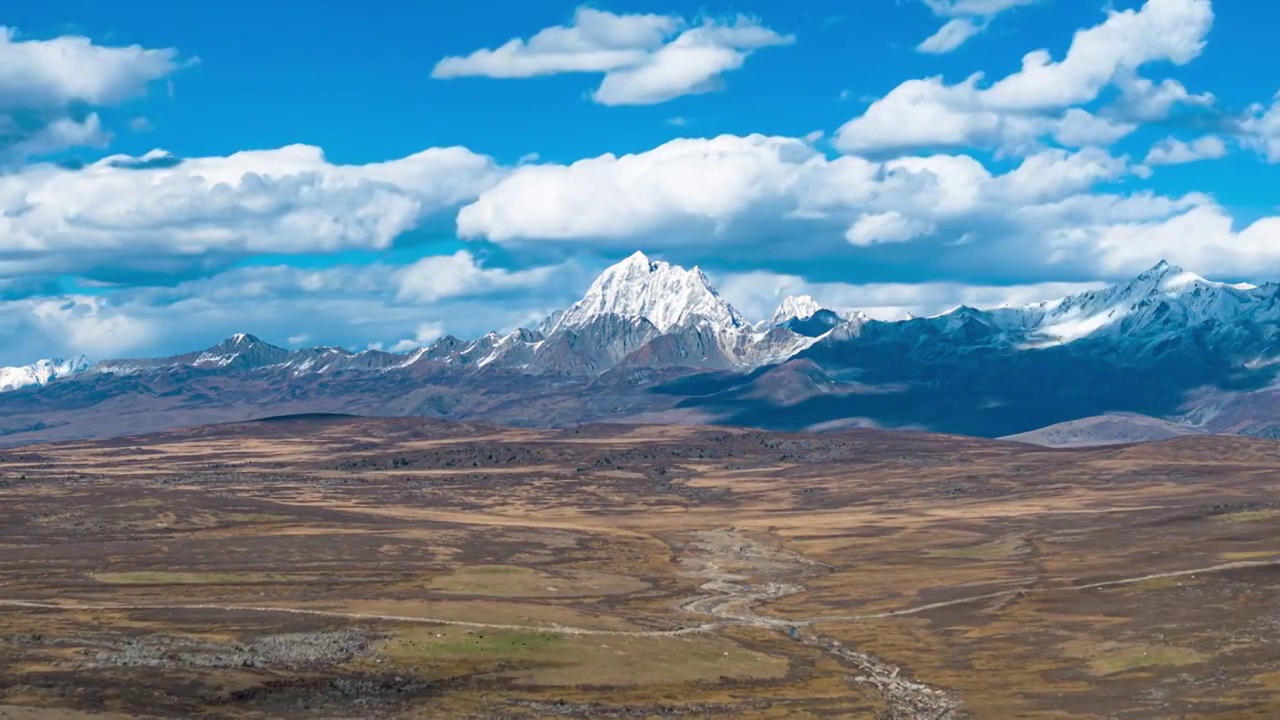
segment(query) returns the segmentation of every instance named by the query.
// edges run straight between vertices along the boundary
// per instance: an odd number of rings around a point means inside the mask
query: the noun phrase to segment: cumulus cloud
[[[808,281],[802,276],[762,271],[718,275],[713,278],[721,294],[749,318],[767,318],[788,295],[812,295],[822,306],[838,311],[860,311],[877,320],[894,320],[940,314],[961,305],[983,308],[1037,303],[1104,286],[1098,282],[1072,283],[1053,282],[1005,286],[944,282],[856,284]]]
[[[846,233],[845,237],[852,245],[863,246],[883,243],[904,242],[934,232],[936,228],[931,222],[907,218],[897,211],[891,210],[879,213],[862,213]]]
[[[547,266],[515,271],[499,268],[481,268],[471,253],[464,250],[448,256],[433,256],[422,259],[396,272],[396,297],[401,300],[429,303],[447,298],[472,296],[506,290],[536,287],[547,282],[565,268],[554,266]]]
[[[984,29],[983,24],[971,18],[954,18],[943,25],[940,29],[920,43],[917,47],[918,51],[931,54],[945,54],[953,51]]]
[[[303,253],[386,248],[397,237],[431,216],[469,201],[501,178],[504,172],[492,159],[461,148],[433,148],[398,160],[360,165],[339,165],[328,162],[319,148],[297,145],[272,150],[239,152],[229,156],[181,159],[159,151],[139,157],[111,156],[77,170],[40,163],[0,177],[0,258],[0,276],[28,272],[88,273],[98,266],[137,267],[165,258],[196,263],[257,253]]]
[[[1280,162],[1280,94],[1277,94],[1270,105],[1258,103],[1251,106],[1237,125],[1237,129],[1245,146],[1258,152],[1270,163]]]
[[[1049,126],[1049,132],[1056,142],[1064,146],[1080,148],[1087,147],[1107,147],[1134,132],[1138,127],[1137,123],[1119,121],[1108,118],[1099,117],[1079,108],[1070,108],[1057,120]]]
[[[646,152],[623,156],[605,155],[566,165],[546,164],[521,167],[459,212],[459,232],[463,237],[507,243],[551,242],[663,249],[678,253],[730,244],[745,254],[766,249],[787,255],[778,238],[788,238],[798,251],[833,258],[856,249],[879,257],[907,246],[929,248],[910,255],[921,275],[959,268],[1017,275],[1119,276],[1140,271],[1162,257],[1205,273],[1234,272],[1251,267],[1280,269],[1280,222],[1262,221],[1236,232],[1229,213],[1204,193],[1167,197],[1145,191],[1127,195],[1099,193],[1099,186],[1143,172],[1126,158],[1099,148],[1041,150],[1006,172],[995,175],[973,156],[945,154],[903,157],[881,162],[853,156],[830,159],[796,137],[728,136],[675,140]]]
[[[1188,143],[1172,137],[1165,138],[1152,147],[1143,163],[1147,165],[1168,165],[1188,163],[1206,159],[1216,159],[1224,156],[1227,151],[1226,144],[1219,136],[1207,135],[1196,139]]]
[[[1169,77],[1158,83],[1139,76],[1131,70],[1123,69],[1116,74],[1115,83],[1121,94],[1114,108],[1118,114],[1137,122],[1151,122],[1167,119],[1176,107],[1183,105],[1195,108],[1207,108],[1213,105],[1215,98],[1211,93],[1192,94],[1181,82]]]
[[[1012,152],[1026,151],[1040,136],[1063,131],[1061,123],[1072,122],[1065,114],[1068,109],[1096,100],[1104,88],[1120,77],[1128,80],[1135,97],[1144,91],[1133,75],[1138,68],[1160,60],[1185,65],[1201,52],[1214,17],[1210,0],[1148,0],[1139,10],[1111,11],[1101,24],[1076,32],[1064,58],[1055,61],[1046,49],[1025,54],[1020,70],[985,86],[981,72],[951,86],[938,77],[905,81],[840,128],[834,139],[836,147],[848,153],[934,147],[968,147],[999,148]],[[1175,86],[1166,84],[1153,91],[1158,99],[1147,98],[1150,105],[1178,101]]]
[[[753,135],[746,138],[726,135],[711,139],[676,139],[644,153],[619,156],[608,154],[567,165],[547,164],[522,166],[458,213],[458,233],[465,238],[484,237],[498,241],[532,238],[557,239],[616,239],[631,242],[639,235],[651,233],[682,223],[693,223],[710,234],[749,208],[784,199],[809,162],[821,162],[818,153],[800,140]]]
[[[36,337],[53,338],[60,345],[68,350],[67,355],[83,354],[97,356],[106,353],[128,352],[139,347],[154,335],[156,329],[149,320],[113,312],[109,300],[94,296],[73,296],[64,298],[46,299],[10,304],[26,310],[23,320],[35,330]],[[4,308],[0,303],[0,313],[13,308]]]
[[[1056,62],[1046,50],[1033,51],[1024,56],[1021,70],[998,81],[982,93],[985,106],[1007,110],[1033,110],[1068,106],[1093,100],[1120,70],[1133,70],[1154,61],[1168,61],[1178,65],[1186,64],[1198,56],[1205,46],[1205,38],[1212,24],[1213,14],[1210,0],[1148,0],[1139,10],[1111,11],[1103,23],[1076,33],[1064,58]]]
[[[749,243],[786,223],[817,222],[831,227],[857,245],[905,241],[930,233],[934,225],[962,216],[1001,211],[1005,205],[1050,199],[1123,174],[1127,164],[1098,148],[1079,153],[1048,151],[1032,157],[1008,176],[994,176],[978,161],[966,155],[937,155],[876,162],[853,156],[829,159],[802,139],[753,135],[744,137],[724,135],[712,139],[676,139],[646,152],[623,156],[605,155],[566,165],[547,164],[521,167],[459,212],[457,229],[462,237],[507,242],[539,240],[590,242],[608,241],[624,248],[638,243],[680,246],[696,241]]]
[[[136,45],[118,47],[98,45],[84,36],[63,36],[45,40],[22,39],[14,28],[0,26],[0,159],[10,160],[58,151],[79,145],[104,145],[109,135],[102,129],[99,117],[81,109],[114,106],[143,94],[151,82],[167,77],[181,67],[176,49],[149,49]]]
[[[1114,157],[1104,150],[1092,148],[1072,153],[1062,150],[1047,150],[1027,158],[1015,169],[992,181],[1000,187],[1000,194],[1004,199],[1017,203],[1041,203],[1088,191],[1100,182],[1122,177],[1128,168],[1127,159]]]
[[[479,49],[466,56],[448,56],[437,63],[431,76],[440,79],[474,76],[497,78],[522,78],[567,73],[605,74],[592,98],[603,105],[644,105],[664,102],[684,95],[704,93],[719,88],[722,74],[740,68],[751,53],[765,47],[790,44],[795,38],[772,31],[753,18],[741,16],[725,21],[709,19],[693,27],[679,16],[647,14],[616,14],[584,6],[577,8],[569,25],[545,28],[527,40],[515,38],[495,49]]]
[[[1223,208],[1210,202],[1201,202],[1184,211],[1158,218],[1062,228],[1051,238],[1053,251],[1060,255],[1087,254],[1100,273],[1128,272],[1150,263],[1150,258],[1157,253],[1174,263],[1204,273],[1219,273],[1242,277],[1256,276],[1259,272],[1271,275],[1280,269],[1280,217],[1265,217],[1237,231],[1232,216]]]
[[[280,345],[324,344],[359,349],[370,347],[410,347],[429,342],[446,333],[472,338],[489,331],[514,329],[577,299],[597,268],[571,260],[514,271],[487,266],[468,252],[426,258],[409,265],[344,265],[314,269],[277,265],[240,267],[170,287],[117,288],[98,295],[75,294],[5,299],[0,295],[0,329],[11,341],[0,347],[0,365],[25,364],[41,356],[86,354],[96,358],[165,355],[207,346],[235,332],[248,332]],[[459,277],[428,277],[431,269]]]

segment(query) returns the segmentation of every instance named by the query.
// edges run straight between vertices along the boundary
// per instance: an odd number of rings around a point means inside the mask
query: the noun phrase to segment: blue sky
[[[967,304],[1035,301],[1130,276],[1164,257],[1210,277],[1262,279],[1280,276],[1280,223],[1273,193],[1280,159],[1280,110],[1271,111],[1280,80],[1267,64],[1272,6],[1204,0],[892,0],[728,3],[642,2],[309,3],[230,0],[216,5],[48,0],[3,9],[0,90],[0,329],[15,340],[0,349],[0,365],[51,355],[137,355],[184,351],[243,329],[282,344],[409,347],[447,332],[464,336],[522,325],[574,299],[603,266],[637,249],[674,262],[701,265],[748,315],[765,315],[783,294],[808,291],[824,302],[892,317]]]

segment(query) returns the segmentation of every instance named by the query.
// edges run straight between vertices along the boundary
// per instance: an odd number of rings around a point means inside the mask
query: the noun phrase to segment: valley
[[[869,430],[792,434],[714,427],[593,425],[555,431],[427,420],[310,415],[174,430],[152,435],[27,446],[0,452],[0,718],[189,717],[585,718],[652,717],[798,718],[1265,718],[1280,713],[1280,578],[1278,445],[1254,438],[1189,436],[1145,444],[1063,450],[963,437]]]

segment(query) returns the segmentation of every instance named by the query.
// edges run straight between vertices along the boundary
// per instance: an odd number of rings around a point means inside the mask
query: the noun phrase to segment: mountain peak
[[[804,320],[811,317],[824,308],[810,295],[797,295],[795,296],[788,296],[783,299],[769,320],[771,324],[777,325],[785,323],[791,320]]]
[[[610,268],[624,268],[629,269],[633,268],[638,269],[651,268],[654,264],[644,252],[638,250]]]
[[[1137,276],[1136,280],[1144,280],[1181,275],[1185,272],[1183,268],[1170,264],[1167,260],[1161,259],[1153,266]]]
[[[704,273],[697,267],[688,269],[662,261],[654,261],[641,252],[637,252],[605,270],[592,284],[582,299],[566,310],[547,328],[551,332],[564,327],[582,327],[601,315],[616,315],[635,320],[646,320],[665,333],[695,317],[702,318],[717,327],[739,327],[745,324],[741,316],[717,293]]]
[[[235,333],[228,338],[224,343],[230,345],[249,345],[262,342],[258,337],[245,333]]]
[[[70,359],[52,358],[42,359],[25,366],[0,368],[0,392],[8,391],[30,386],[41,386],[59,378],[66,377],[84,372],[92,366],[92,362],[82,355]]]
[[[1187,271],[1181,267],[1162,260],[1136,277],[1127,287],[1147,294],[1160,293],[1165,294],[1177,292],[1190,286],[1207,285],[1217,285],[1206,280],[1197,274]]]
[[[248,365],[257,366],[272,364],[283,361],[290,351],[269,344],[253,335],[245,333],[236,333],[219,343],[198,354],[192,353],[197,357],[189,363],[192,367],[205,368],[236,367]]]

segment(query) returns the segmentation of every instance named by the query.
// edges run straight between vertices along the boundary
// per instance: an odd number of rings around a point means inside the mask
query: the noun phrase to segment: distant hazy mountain
[[[1181,431],[1280,436],[1280,389],[1274,389],[1280,353],[1280,286],[1214,283],[1162,262],[1127,283],[1034,305],[983,310],[963,306],[938,316],[891,322],[873,321],[860,313],[824,308],[807,296],[785,298],[770,319],[751,324],[718,293],[701,271],[655,262],[639,252],[601,273],[581,300],[531,328],[469,340],[447,337],[411,353],[357,352],[328,347],[288,350],[241,333],[207,349],[167,358],[39,363],[1,371],[0,440],[12,443],[44,438],[100,435],[296,412],[343,412],[488,420],[527,425],[562,425],[591,421],[663,417],[801,430],[859,424],[1004,437],[1045,428],[1038,437],[1081,443]]]

